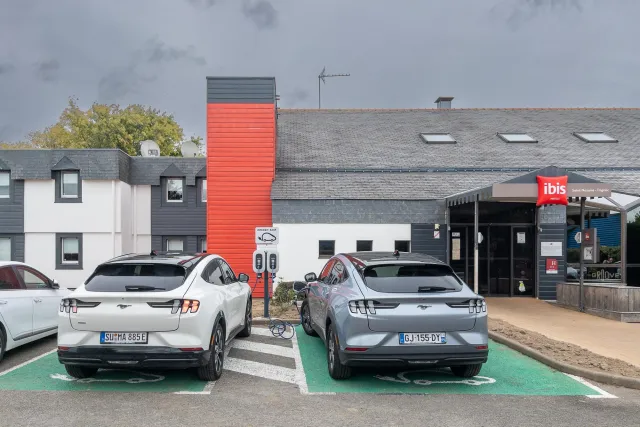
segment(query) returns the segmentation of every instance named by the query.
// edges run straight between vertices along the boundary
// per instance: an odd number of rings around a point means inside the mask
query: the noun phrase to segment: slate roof
[[[640,195],[640,109],[423,109],[419,110],[279,110],[276,178],[272,190],[272,199],[387,199],[426,200],[439,198],[504,181],[547,166],[555,165],[612,185],[615,191]],[[572,132],[604,132],[620,141],[616,143],[587,143],[574,136]],[[457,140],[457,144],[426,144],[419,133],[449,133]],[[527,133],[539,143],[506,143],[496,133]]]
[[[79,170],[83,179],[104,180],[120,180],[132,185],[159,185],[161,174],[172,164],[183,173],[186,179],[187,185],[195,185],[195,177],[205,166],[205,158],[158,157],[154,158],[131,157],[122,151],[117,149],[53,150],[37,150],[0,150],[0,163],[6,165],[6,168],[11,170],[12,179],[51,179],[52,170],[74,169]]]

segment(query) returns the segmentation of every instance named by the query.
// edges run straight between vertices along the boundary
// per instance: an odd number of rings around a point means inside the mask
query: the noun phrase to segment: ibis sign
[[[255,241],[257,246],[277,246],[279,242],[279,231],[277,227],[256,227],[255,232]]]

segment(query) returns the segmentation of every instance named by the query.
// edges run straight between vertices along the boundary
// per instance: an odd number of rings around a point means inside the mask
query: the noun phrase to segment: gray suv
[[[306,334],[321,337],[326,344],[328,369],[333,379],[344,379],[350,376],[352,367],[380,367],[390,365],[423,367],[450,367],[454,375],[462,377],[477,376],[488,357],[488,339],[487,310],[484,298],[474,293],[453,271],[447,264],[427,255],[411,253],[367,252],[334,255],[326,264],[318,277],[313,272],[305,276],[306,283],[297,282],[295,289],[304,292],[304,299],[301,305],[302,326]]]

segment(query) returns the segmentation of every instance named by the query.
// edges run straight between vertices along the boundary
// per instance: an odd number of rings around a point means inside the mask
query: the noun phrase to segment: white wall
[[[319,240],[335,240],[335,253],[346,252],[355,252],[357,240],[373,240],[373,251],[394,251],[396,240],[411,240],[411,224],[273,224],[279,228],[279,241],[278,250],[280,257],[280,267],[277,276],[282,277],[285,281],[294,280],[303,280],[306,273],[313,272],[318,274],[328,259],[319,259],[318,252]]]
[[[54,278],[64,287],[75,287],[89,276],[98,264],[123,253],[140,252],[149,252],[151,248],[151,186],[131,186],[121,181],[112,181],[82,180],[82,203],[55,203],[55,180],[27,180],[25,184],[25,261]],[[56,270],[56,233],[83,233],[83,270]]]

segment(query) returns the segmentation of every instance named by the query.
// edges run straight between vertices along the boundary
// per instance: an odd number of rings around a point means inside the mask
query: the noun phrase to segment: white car
[[[216,381],[222,374],[225,346],[234,336],[247,337],[251,334],[252,298],[247,274],[241,274],[237,277],[223,258],[214,254],[152,253],[147,255],[124,255],[99,265],[90,277],[64,300],[59,306],[58,358],[70,376],[77,378],[91,377],[101,368],[133,369],[146,368],[170,369],[196,368],[200,379],[206,381]]]
[[[66,289],[61,289],[56,281],[49,278],[44,274],[31,266],[20,262],[8,261],[1,261],[0,266],[0,361],[3,357],[5,352],[12,349],[56,333],[58,325],[58,310],[61,299],[69,293]]]

